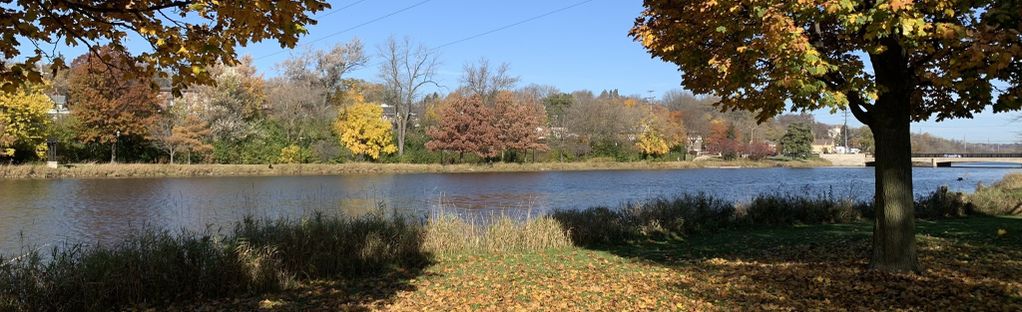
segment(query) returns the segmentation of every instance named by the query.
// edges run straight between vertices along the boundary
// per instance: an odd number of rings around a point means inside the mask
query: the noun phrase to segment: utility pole
[[[850,153],[850,148],[848,142],[848,118],[849,110],[846,108],[844,111],[844,125],[842,129],[843,138],[844,144],[844,153],[846,154]]]

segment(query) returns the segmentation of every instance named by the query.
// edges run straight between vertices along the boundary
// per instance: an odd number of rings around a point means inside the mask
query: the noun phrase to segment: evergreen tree
[[[795,123],[790,125],[789,125],[785,133],[780,142],[782,146],[782,154],[787,157],[795,159],[808,159],[812,154],[812,144],[814,140],[814,136],[809,126],[803,123]]]

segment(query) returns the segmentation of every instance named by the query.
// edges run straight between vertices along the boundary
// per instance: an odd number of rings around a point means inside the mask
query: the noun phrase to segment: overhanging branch
[[[848,100],[848,105],[850,110],[855,118],[864,124],[868,125],[868,126],[872,124],[872,113],[869,109],[872,105],[867,104],[862,98],[859,92],[851,91],[846,93],[846,97]]]

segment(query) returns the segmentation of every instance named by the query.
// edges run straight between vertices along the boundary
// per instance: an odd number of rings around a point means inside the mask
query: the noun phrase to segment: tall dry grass
[[[1017,216],[1022,215],[1022,174],[1009,174],[1000,181],[990,186],[986,186],[980,185],[975,192],[967,197],[969,201],[977,212],[989,215],[1012,215]]]
[[[544,216],[522,220],[515,220],[507,216],[500,216],[486,224],[482,224],[451,215],[440,215],[432,218],[427,224],[424,242],[425,249],[435,254],[446,255],[468,252],[516,252],[542,250],[552,248],[559,248],[571,246],[571,242],[563,226],[559,222],[548,216]]]

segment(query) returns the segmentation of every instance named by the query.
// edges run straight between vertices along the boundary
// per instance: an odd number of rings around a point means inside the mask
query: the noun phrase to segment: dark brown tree
[[[152,80],[128,70],[134,60],[123,53],[111,48],[102,48],[96,53],[83,55],[73,62],[69,76],[69,108],[80,126],[78,137],[83,141],[110,145],[111,163],[116,162],[116,151],[118,142],[129,137],[135,142],[144,140],[156,119],[156,113],[160,110],[158,90]]]
[[[493,114],[492,110],[484,105],[481,96],[466,96],[458,94],[453,94],[448,97],[447,102],[439,112],[439,118],[438,125],[427,130],[427,135],[432,139],[426,143],[426,147],[433,151],[451,151],[459,153],[459,160],[462,160],[465,153],[473,153],[482,158],[491,158],[500,154],[500,144],[498,136],[498,129],[491,124]]]
[[[494,94],[493,101],[494,114],[490,123],[497,128],[499,145],[503,155],[508,151],[527,152],[531,150],[543,151],[547,149],[547,145],[541,141],[541,128],[546,125],[546,113],[543,106],[534,96],[526,94],[516,94],[505,91]]]

